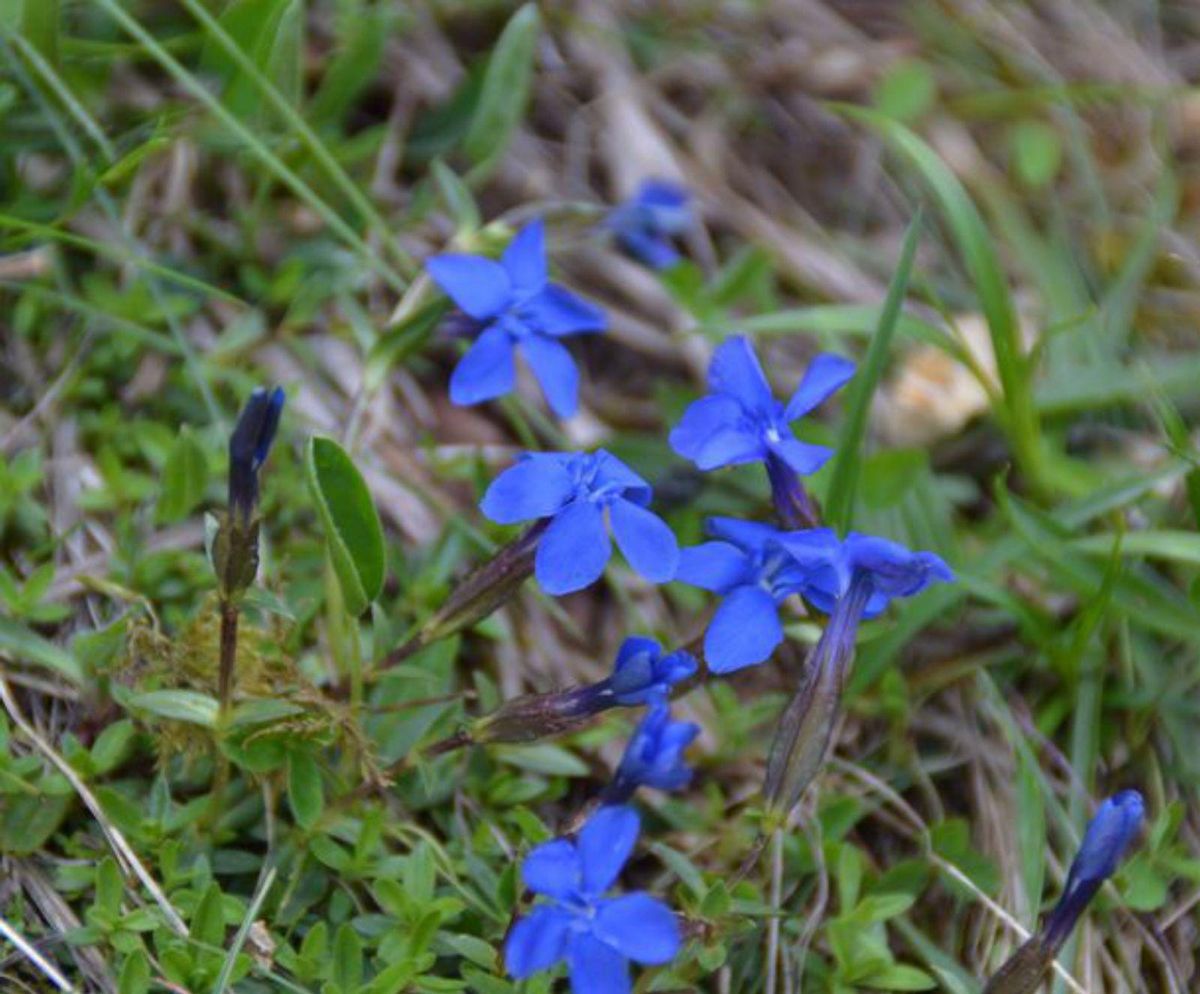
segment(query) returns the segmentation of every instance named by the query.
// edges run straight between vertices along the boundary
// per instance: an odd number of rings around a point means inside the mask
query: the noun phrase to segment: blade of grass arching
[[[1070,756],[1076,784],[1083,790],[1072,790],[1068,804],[1070,820],[1078,838],[1082,837],[1090,814],[1089,799],[1094,787],[1096,767],[1099,755],[1099,736],[1102,713],[1103,680],[1105,668],[1102,647],[1094,645],[1093,636],[1106,618],[1122,568],[1121,541],[1114,542],[1100,592],[1085,608],[1076,623],[1074,635],[1067,649],[1066,664],[1079,674],[1072,721]],[[1080,932],[1074,929],[1061,951],[1060,958],[1069,968],[1076,960]],[[1053,990],[1063,991],[1061,980],[1056,979]]]
[[[165,334],[94,307],[79,298],[34,284],[0,279],[0,288],[12,291],[16,295],[28,295],[88,318],[125,334],[142,345],[155,349],[169,356],[183,357],[184,353],[178,343]]]
[[[179,0],[190,14],[197,20],[212,39],[258,89],[294,132],[336,186],[378,236],[391,253],[406,276],[411,279],[419,267],[401,246],[389,226],[360,187],[344,169],[289,99],[265,76],[254,62],[213,16],[196,0]]]
[[[227,952],[220,972],[212,989],[212,994],[224,994],[230,984],[237,958],[243,947],[251,929],[274,882],[277,871],[276,866],[270,866],[263,874],[244,915],[241,923]]]
[[[1149,391],[1151,403],[1157,418],[1174,454],[1190,462],[1193,467],[1185,478],[1185,488],[1195,525],[1200,530],[1200,455],[1191,439],[1190,428],[1178,411],[1154,384]]]
[[[871,305],[841,304],[823,304],[771,312],[738,320],[738,328],[748,334],[757,337],[795,333],[827,334],[835,336],[871,337],[879,324],[881,309]],[[942,328],[914,314],[902,312],[897,318],[897,334],[910,337],[941,350],[957,361],[964,362],[968,357],[962,345]],[[703,332],[719,330],[714,326],[701,325],[699,330]]]
[[[866,358],[853,379],[845,424],[839,437],[826,503],[826,518],[833,527],[844,534],[851,524],[870,405],[876,388],[883,374],[890,350],[891,342],[897,328],[921,230],[922,214],[919,208],[906,233],[896,270],[891,280],[875,333],[868,348]]]
[[[61,102],[69,114],[98,147],[106,161],[111,162],[116,158],[115,149],[101,128],[79,101],[66,83],[35,44],[18,34],[11,37],[12,44],[46,85]]]
[[[366,241],[246,126],[225,108],[194,75],[190,72],[114,0],[95,0],[129,34],[136,39],[150,56],[177,82],[204,106],[258,159],[285,185],[317,214],[365,263],[398,292],[404,291],[406,279],[377,255]]]
[[[244,300],[219,287],[170,267],[155,262],[120,244],[92,239],[48,225],[0,213],[0,230],[5,229],[24,232],[39,239],[56,241],[75,248],[84,249],[97,255],[110,258],[118,263],[132,265],[167,281],[209,297],[215,297],[242,307],[249,306]]]
[[[1029,367],[1024,354],[1014,306],[992,239],[975,204],[949,168],[931,148],[911,130],[890,117],[862,107],[832,105],[832,109],[873,129],[915,169],[938,203],[943,218],[954,239],[973,284],[989,330],[1004,400],[1003,409],[997,413],[1013,448],[1015,459],[1035,490],[1042,491],[1049,489],[1039,421],[1033,401]]]
[[[25,67],[4,39],[0,37],[0,50],[17,80],[41,110],[42,114],[75,167],[81,170],[88,166],[88,160],[79,144],[61,119],[58,109],[47,99],[30,77]],[[221,413],[207,378],[203,376],[198,357],[190,341],[185,335],[177,317],[165,304],[160,286],[154,279],[148,279],[147,285],[154,301],[164,315],[173,337],[181,352],[189,373],[196,384],[210,416],[215,421],[221,421]],[[106,190],[98,186],[92,192],[106,217],[126,243],[125,250],[133,263],[155,265],[144,258],[136,242],[129,233],[121,213]]]

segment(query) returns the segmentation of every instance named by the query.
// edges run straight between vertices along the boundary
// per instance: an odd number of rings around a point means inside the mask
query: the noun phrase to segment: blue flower
[[[671,721],[669,708],[664,702],[653,706],[639,724],[629,742],[607,796],[618,803],[628,799],[640,785],[663,790],[676,790],[690,782],[692,772],[683,761],[683,752],[699,733],[699,726],[693,723]]]
[[[860,615],[870,619],[883,612],[893,599],[914,596],[934,582],[954,582],[954,574],[948,565],[933,552],[913,552],[901,545],[886,539],[852,532],[840,541],[830,529],[812,529],[803,531],[783,533],[780,542],[807,576],[808,581],[803,594],[806,600],[819,610],[832,615],[838,601],[845,597],[855,581],[863,588],[864,606]]]
[[[532,519],[551,518],[549,525],[537,544],[534,573],[545,592],[558,596],[585,588],[599,578],[612,553],[605,524],[605,513],[617,544],[634,570],[651,582],[662,583],[674,578],[680,554],[674,534],[663,521],[647,509],[653,492],[649,485],[621,461],[602,449],[592,453],[528,453],[491,483],[480,505],[485,516],[498,523],[509,524]]]
[[[784,638],[777,606],[790,596],[808,589],[811,569],[795,561],[780,541],[787,533],[765,524],[726,518],[711,518],[706,530],[718,540],[681,550],[676,579],[720,594],[724,597],[705,633],[704,654],[710,671],[723,674],[765,661]]]
[[[579,371],[560,337],[605,330],[606,320],[601,310],[548,280],[543,225],[537,220],[518,232],[498,262],[481,256],[449,254],[432,257],[426,263],[426,270],[462,311],[481,325],[478,337],[452,372],[449,395],[455,404],[468,406],[509,393],[515,385],[514,351],[518,347],[541,386],[551,408],[559,417],[569,417],[577,411]]]
[[[618,705],[633,706],[664,701],[669,698],[673,685],[691,677],[698,668],[697,660],[683,650],[663,655],[659,644],[651,639],[635,636],[626,639],[619,650],[612,675],[607,682],[609,691]]]
[[[634,197],[613,209],[608,216],[605,223],[620,247],[627,253],[650,267],[657,269],[667,268],[677,262],[681,257],[669,239],[684,232],[692,222],[688,191],[682,186],[669,181],[652,179],[643,182]]]
[[[682,942],[675,914],[662,902],[643,892],[605,898],[634,847],[640,827],[636,812],[624,806],[604,807],[583,828],[576,843],[560,838],[534,848],[523,862],[522,875],[527,888],[548,898],[513,926],[505,945],[505,962],[510,975],[521,980],[566,960],[573,994],[627,994],[631,988],[627,961],[653,965],[669,963],[676,955]]]
[[[284,389],[277,387],[270,391],[260,387],[252,392],[238,419],[229,441],[229,504],[231,512],[244,523],[249,523],[257,504],[259,488],[258,474],[267,457],[277,431],[285,398]]]
[[[1049,944],[1055,946],[1064,941],[1087,905],[1103,883],[1114,873],[1122,856],[1139,833],[1144,819],[1144,802],[1137,790],[1124,790],[1103,802],[1088,825],[1079,850],[1070,868],[1062,896],[1047,919],[1044,934]]]
[[[779,460],[796,473],[807,476],[821,467],[833,453],[827,447],[799,442],[789,425],[818,406],[852,377],[855,367],[851,361],[829,353],[817,356],[811,363],[797,389],[786,405],[775,399],[748,338],[736,335],[722,344],[714,354],[709,371],[710,394],[692,403],[669,435],[670,444],[678,454],[693,461],[701,471],[750,462]]]

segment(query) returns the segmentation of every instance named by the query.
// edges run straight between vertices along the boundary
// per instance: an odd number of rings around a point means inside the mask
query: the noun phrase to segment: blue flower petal
[[[631,988],[627,961],[612,947],[585,933],[577,935],[571,941],[568,954],[569,974],[572,994],[630,994]]]
[[[793,471],[801,475],[809,475],[821,468],[833,454],[833,450],[824,446],[801,442],[793,437],[783,437],[776,441],[770,443],[771,449],[787,463]]]
[[[560,418],[569,418],[577,412],[579,373],[574,360],[565,346],[555,339],[539,335],[532,335],[522,339],[521,346],[523,354],[539,383],[553,412]]]
[[[728,517],[719,516],[709,518],[706,523],[706,532],[715,538],[727,541],[749,552],[760,552],[767,543],[777,540],[782,533],[776,527],[760,522],[748,521]]]
[[[550,284],[520,307],[520,316],[530,327],[541,333],[555,337],[590,332],[601,332],[605,330],[607,322],[603,311],[569,291],[554,284]]]
[[[616,239],[618,244],[626,253],[653,269],[666,269],[680,260],[680,253],[667,241],[658,234],[654,234],[632,227],[621,228],[618,221]]]
[[[612,806],[603,808],[589,819],[579,834],[578,850],[583,869],[583,892],[598,897],[612,886],[634,847],[640,830],[640,822],[635,810],[625,806]]]
[[[601,449],[594,453],[597,469],[595,476],[595,486],[607,488],[620,493],[624,498],[642,506],[648,506],[652,497],[652,489],[646,481],[623,462],[605,450]]]
[[[656,675],[659,680],[669,686],[673,685],[691,677],[698,670],[698,662],[692,655],[685,651],[679,650],[662,658],[656,665]]]
[[[680,930],[676,916],[663,902],[645,893],[638,892],[626,895],[602,903],[597,913],[594,929],[595,937],[612,947],[625,957],[641,964],[654,965],[669,963],[678,954],[681,944]]]
[[[482,332],[453,370],[450,381],[450,397],[453,403],[460,406],[468,406],[503,395],[511,391],[515,383],[515,369],[512,343],[507,333],[498,327],[489,327]]]
[[[521,868],[522,878],[526,886],[535,892],[562,899],[568,898],[577,891],[583,879],[581,860],[576,848],[569,840],[555,839],[535,847],[526,857]]]
[[[537,908],[514,925],[505,944],[504,959],[508,973],[516,979],[524,979],[537,972],[550,968],[566,956],[573,917],[567,911],[556,907],[543,906]]]
[[[752,577],[752,566],[745,553],[731,543],[716,541],[681,549],[679,561],[675,579],[714,592],[723,593],[738,585],[748,582]]]
[[[786,421],[791,422],[814,409],[852,378],[856,367],[852,361],[833,354],[820,354],[813,359],[785,409],[784,417]]]
[[[850,533],[844,542],[845,554],[852,571],[869,573],[873,591],[890,598],[914,596],[933,582],[953,582],[953,572],[941,558],[930,552],[913,552],[899,544],[879,537]]]
[[[669,443],[678,454],[693,461],[702,470],[706,471],[720,467],[748,462],[763,457],[764,447],[760,434],[752,429],[738,400],[726,394],[714,394],[702,398],[692,403],[669,435]]]
[[[585,588],[600,577],[611,554],[611,543],[604,525],[603,514],[595,502],[584,499],[573,501],[555,516],[546,532],[540,539],[535,559],[535,575],[543,590],[552,595],[562,595]]]
[[[625,639],[619,650],[615,661],[611,684],[612,691],[620,696],[628,697],[639,694],[655,680],[655,664],[661,653],[660,644],[649,638],[634,636]],[[634,699],[630,699],[628,703],[637,703]]]
[[[688,206],[690,195],[688,189],[681,184],[667,180],[649,179],[641,184],[634,199],[636,205],[650,212],[656,230],[664,234],[680,234],[691,225],[691,212]]]
[[[609,505],[612,530],[618,546],[631,566],[644,578],[654,583],[664,583],[674,578],[679,563],[679,548],[674,533],[658,516],[629,500],[618,498]]]
[[[775,402],[765,375],[748,339],[743,336],[735,336],[724,342],[713,355],[708,374],[709,386],[714,393],[722,393],[730,395],[739,401],[748,411],[761,412],[773,412]]]
[[[461,310],[479,321],[494,317],[511,302],[513,288],[509,276],[501,264],[481,256],[453,254],[430,257],[425,264],[427,272]]]
[[[502,255],[501,263],[511,282],[514,295],[518,300],[525,300],[539,292],[545,287],[548,278],[543,221],[539,219],[527,225],[516,234]]]
[[[711,671],[717,673],[727,673],[766,661],[784,637],[775,602],[771,595],[760,587],[747,585],[734,589],[720,604],[706,632],[704,646],[705,658]]]
[[[502,524],[510,524],[549,516],[558,512],[572,497],[575,487],[573,480],[558,460],[545,458],[542,454],[530,453],[496,477],[488,488],[480,504],[481,511],[491,521]]]

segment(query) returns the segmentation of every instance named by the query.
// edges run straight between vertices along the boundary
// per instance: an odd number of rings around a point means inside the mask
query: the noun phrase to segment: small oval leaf
[[[364,480],[345,451],[332,439],[319,436],[310,439],[307,462],[309,479],[316,498],[333,564],[348,612],[355,616],[361,615],[382,590],[385,567],[385,548],[381,523]]]
[[[163,469],[163,486],[157,509],[157,518],[160,523],[171,523],[186,517],[203,498],[208,476],[208,465],[205,451],[188,427],[184,424],[172,446]]]
[[[288,801],[294,817],[301,828],[308,830],[316,825],[323,811],[324,801],[320,772],[316,762],[309,753],[291,752],[288,757]]]
[[[157,690],[129,696],[125,703],[128,709],[146,712],[167,719],[176,720],[211,728],[215,726],[218,713],[218,704],[215,698],[195,691],[185,690]]]

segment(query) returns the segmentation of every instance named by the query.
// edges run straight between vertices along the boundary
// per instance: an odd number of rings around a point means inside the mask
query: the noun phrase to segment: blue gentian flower
[[[668,526],[648,509],[653,488],[621,461],[602,449],[592,453],[528,453],[493,481],[479,506],[486,517],[498,523],[509,524],[532,519],[551,518],[550,524],[538,542],[534,573],[545,592],[558,596],[585,588],[600,577],[611,555],[611,545],[605,526],[605,511],[617,544],[634,570],[651,582],[662,583],[674,578],[679,556],[677,540]]]
[[[780,541],[787,534],[769,525],[726,518],[711,518],[706,530],[718,540],[681,550],[676,579],[720,594],[724,597],[705,633],[704,657],[711,672],[726,673],[765,661],[784,638],[777,608],[786,598],[807,589],[812,568],[796,562]],[[822,562],[814,568],[825,568]]]
[[[673,685],[689,678],[697,671],[698,664],[694,657],[682,650],[663,655],[659,644],[652,639],[634,636],[626,639],[619,650],[612,675],[607,682],[609,691],[618,705],[631,706],[655,703],[669,699]]]
[[[791,431],[791,423],[817,407],[851,378],[855,367],[851,361],[832,354],[818,355],[810,364],[798,388],[786,405],[775,398],[748,338],[736,335],[723,343],[714,354],[709,371],[710,394],[691,404],[668,438],[675,451],[704,470],[758,461],[779,461],[797,474],[808,475],[820,468],[833,454],[827,447],[800,442]]]
[[[583,828],[576,844],[566,839],[556,839],[532,849],[521,868],[525,886],[548,899],[515,924],[505,944],[505,962],[510,975],[521,980],[566,960],[573,994],[628,994],[631,988],[627,961],[650,965],[666,964],[675,957],[682,943],[677,918],[664,903],[642,891],[611,898],[605,897],[632,851],[640,829],[638,815],[626,806],[603,807]]]
[[[578,369],[560,337],[604,330],[607,322],[602,310],[548,280],[543,223],[537,220],[518,232],[498,262],[481,256],[448,254],[431,257],[425,264],[429,274],[463,312],[480,324],[479,335],[453,371],[450,382],[450,396],[453,403],[467,407],[509,393],[515,385],[514,352],[518,347],[538,381],[552,410],[560,417],[570,417],[578,410]]]
[[[1122,856],[1139,833],[1144,819],[1144,802],[1137,790],[1124,790],[1103,802],[1088,825],[1078,852],[1070,868],[1062,896],[1046,921],[1044,935],[1047,942],[1056,947],[1064,941],[1087,905],[1106,879],[1113,875]]]
[[[260,387],[252,392],[238,419],[229,441],[229,454],[230,462],[228,495],[230,511],[244,523],[249,523],[257,506],[259,490],[258,474],[267,457],[277,431],[285,398],[283,388],[276,387],[270,391]]]
[[[656,269],[666,268],[677,262],[680,256],[671,241],[672,237],[684,233],[692,222],[688,190],[682,186],[669,181],[652,179],[643,182],[633,197],[612,210],[604,223],[623,250],[646,265]]]
[[[803,597],[813,606],[828,614],[833,614],[836,604],[848,594],[855,580],[863,587],[864,604],[860,617],[872,618],[883,612],[893,599],[914,596],[934,582],[953,582],[954,574],[946,563],[933,552],[913,551],[887,539],[851,532],[842,541],[828,528],[783,533],[779,541],[808,577]]]
[[[640,785],[667,791],[679,789],[691,781],[692,772],[683,759],[683,752],[699,733],[699,726],[693,723],[672,721],[669,708],[664,702],[653,706],[635,730],[626,749],[613,781],[605,796],[610,802],[621,803],[628,799]]]

